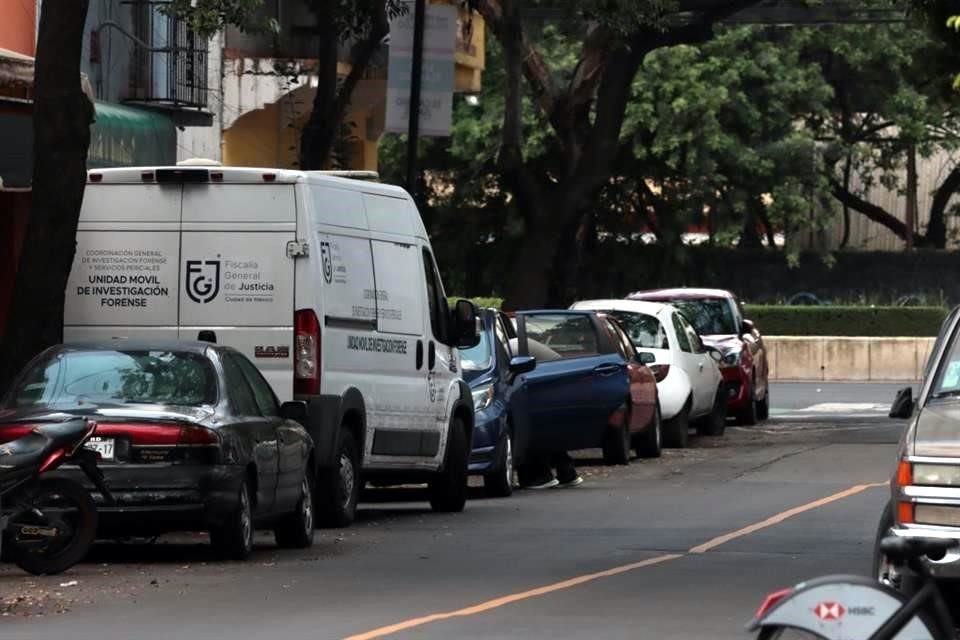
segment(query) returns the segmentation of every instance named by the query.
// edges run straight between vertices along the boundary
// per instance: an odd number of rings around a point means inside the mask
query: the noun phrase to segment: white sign
[[[426,5],[419,127],[420,135],[426,137],[447,137],[451,130],[457,24],[457,8],[451,5]],[[414,3],[408,0],[405,4],[407,10],[391,22],[386,119],[386,132],[407,133],[409,124],[410,90],[412,70],[414,19]]]

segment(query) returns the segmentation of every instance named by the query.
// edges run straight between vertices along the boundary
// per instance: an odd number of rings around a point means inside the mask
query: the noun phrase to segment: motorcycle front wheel
[[[94,542],[97,528],[97,513],[95,504],[89,492],[77,483],[60,479],[42,479],[25,488],[12,502],[4,542],[5,552],[9,553],[10,559],[22,569],[34,575],[52,575],[65,571],[83,559]]]

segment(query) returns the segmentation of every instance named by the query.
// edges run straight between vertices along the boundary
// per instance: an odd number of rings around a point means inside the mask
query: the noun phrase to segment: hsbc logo
[[[841,619],[847,611],[842,604],[834,602],[823,602],[816,605],[813,610],[815,614],[820,620],[827,621],[835,621]]]

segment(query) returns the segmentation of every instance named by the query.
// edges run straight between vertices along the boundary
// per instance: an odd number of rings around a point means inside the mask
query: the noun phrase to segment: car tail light
[[[37,425],[31,424],[17,424],[0,427],[0,444],[6,443],[23,437],[32,431]]]
[[[94,435],[102,437],[124,438],[133,446],[169,446],[214,445],[219,444],[219,439],[215,431],[199,426],[170,423],[99,423]]]
[[[911,524],[915,522],[915,504],[908,502],[898,502],[897,515],[897,521],[901,524]]]
[[[913,482],[913,469],[911,463],[905,460],[901,460],[898,465],[896,476],[896,485],[900,487],[910,486]]]
[[[320,394],[320,326],[315,312],[309,308],[295,311],[295,333],[294,366],[295,373],[294,384],[294,392],[298,394],[313,395]]]
[[[754,617],[755,619],[759,620],[764,616],[781,601],[792,593],[792,589],[789,588],[783,589],[770,594],[766,597],[758,609]]]
[[[669,372],[670,368],[670,364],[654,364],[649,366],[649,368],[653,373],[657,382],[659,382],[665,379]]]

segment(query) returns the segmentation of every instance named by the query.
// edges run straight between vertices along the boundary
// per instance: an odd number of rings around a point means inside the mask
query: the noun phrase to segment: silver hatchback
[[[890,417],[910,419],[900,441],[896,469],[890,482],[891,498],[879,523],[877,541],[888,533],[903,537],[928,537],[960,539],[960,333],[959,329],[960,307],[953,309],[942,325],[926,365],[918,396],[914,398],[910,387],[900,391],[891,409]],[[890,565],[875,545],[874,556],[874,569],[880,581],[905,591],[911,591],[914,577]],[[960,578],[960,552],[954,549],[938,560],[927,560],[932,575],[941,578]]]

